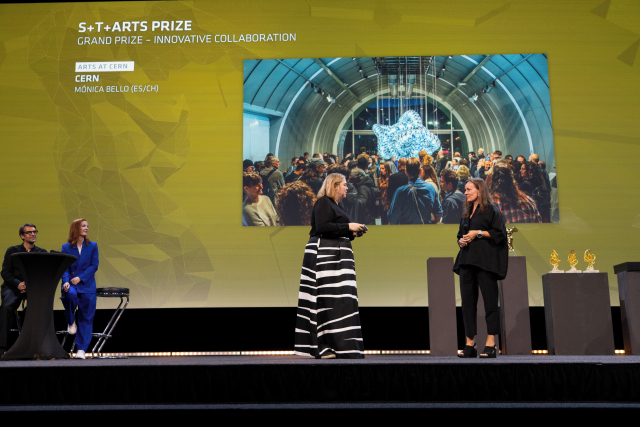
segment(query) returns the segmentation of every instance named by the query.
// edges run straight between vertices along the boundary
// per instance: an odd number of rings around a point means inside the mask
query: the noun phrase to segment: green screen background
[[[561,256],[560,269],[568,269],[568,251],[576,249],[583,270],[582,253],[588,248],[597,256],[596,268],[609,273],[611,304],[619,304],[613,264],[639,260],[640,206],[637,178],[640,158],[640,60],[635,60],[640,46],[640,4],[636,1],[514,1],[510,2],[290,1],[257,2],[240,0],[232,2],[207,1],[0,5],[0,243],[6,247],[20,243],[18,228],[25,222],[34,222],[40,231],[37,246],[60,250],[72,220],[84,216],[90,223],[90,238],[98,242],[101,260],[97,286],[125,286],[132,289],[131,307],[280,307],[296,305],[301,261],[309,230],[305,227],[243,228],[241,224],[242,96],[243,60],[269,58],[502,54],[545,51],[548,57],[561,223],[557,224],[520,224],[514,242],[518,255],[527,256],[530,304],[542,305],[541,276],[550,270],[549,257],[554,248]],[[362,306],[427,306],[426,259],[457,255],[456,226],[410,226],[374,227],[364,238],[354,241],[360,300]],[[193,34],[297,33],[296,42],[77,46],[79,21],[193,20]],[[74,93],[75,61],[135,61],[135,72],[100,74],[100,85],[158,84],[159,93]]]

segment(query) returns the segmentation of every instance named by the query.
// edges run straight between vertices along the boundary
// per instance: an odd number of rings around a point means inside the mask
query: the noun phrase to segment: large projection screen
[[[297,305],[300,268],[309,229],[303,226],[243,227],[240,214],[246,116],[259,116],[268,145],[275,147],[284,115],[294,110],[296,90],[283,96],[277,107],[261,111],[245,99],[245,70],[248,62],[305,59],[326,65],[337,58],[436,57],[470,58],[480,64],[486,56],[506,57],[500,70],[508,74],[500,81],[511,91],[513,111],[503,115],[517,121],[524,117],[529,129],[545,129],[546,135],[530,133],[531,139],[551,137],[553,175],[557,176],[558,223],[520,224],[514,242],[517,253],[527,257],[530,305],[543,305],[541,276],[550,270],[549,255],[556,249],[565,268],[570,250],[580,254],[589,249],[597,256],[596,269],[609,273],[611,304],[619,305],[614,265],[639,257],[640,205],[635,183],[640,150],[640,62],[637,58],[640,36],[640,5],[625,1],[577,1],[555,5],[532,0],[517,2],[449,2],[273,1],[266,3],[240,0],[233,2],[191,1],[0,4],[0,241],[4,248],[19,244],[18,228],[27,221],[38,225],[38,247],[58,250],[66,241],[71,220],[82,217],[89,221],[89,237],[99,244],[98,286],[130,287],[132,308],[219,307],[288,307]],[[354,242],[360,303],[364,306],[428,306],[426,259],[456,256],[456,225],[432,225],[370,226],[372,232]],[[546,71],[535,84],[547,85],[549,100],[531,99],[541,90],[514,91],[530,63],[525,57],[544,54]],[[487,96],[479,96],[477,121],[492,113],[482,105],[505,89],[498,83]],[[446,70],[442,78],[455,85],[463,80]],[[534,105],[544,109],[549,123],[540,123]],[[463,90],[483,89],[473,76]],[[335,142],[336,132],[315,139]],[[281,139],[291,130],[284,127]]]

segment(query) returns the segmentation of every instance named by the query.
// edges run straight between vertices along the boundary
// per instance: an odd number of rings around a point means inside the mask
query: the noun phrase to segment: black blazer
[[[4,260],[2,265],[1,276],[5,281],[2,285],[2,289],[9,287],[16,291],[17,291],[17,287],[24,279],[20,270],[11,257],[12,254],[22,252],[28,252],[24,246],[24,244],[13,246],[8,248],[5,254]],[[31,252],[47,252],[47,251],[34,245],[34,246]]]
[[[324,196],[319,198],[315,204],[312,212],[310,237],[321,237],[334,239],[347,236],[350,240],[354,240],[353,232],[349,231],[349,223],[352,222],[348,214],[332,199],[327,196]]]
[[[477,230],[488,231],[491,237],[488,239],[474,239],[467,246],[460,248],[453,269],[458,275],[460,266],[468,265],[477,267],[483,270],[491,272],[496,275],[498,280],[502,280],[506,277],[508,266],[508,250],[506,229],[504,218],[499,209],[496,205],[491,204],[482,212],[476,212],[472,218],[462,218],[457,236],[457,241],[470,230]]]

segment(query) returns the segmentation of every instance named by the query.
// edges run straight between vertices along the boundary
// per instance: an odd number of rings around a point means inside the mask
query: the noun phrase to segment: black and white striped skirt
[[[364,350],[359,315],[354,257],[350,242],[348,238],[331,239],[311,237],[306,246],[302,267],[295,335],[295,355],[319,358],[333,353],[338,358],[364,358]]]

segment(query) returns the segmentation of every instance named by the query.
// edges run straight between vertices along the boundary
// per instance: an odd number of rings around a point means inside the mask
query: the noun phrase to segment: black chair
[[[112,337],[112,333],[122,314],[126,308],[129,302],[129,294],[130,292],[128,288],[119,288],[109,287],[107,288],[97,288],[96,293],[96,297],[120,298],[120,302],[105,329],[103,333],[92,333],[92,337],[97,337],[98,339],[92,350],[92,358],[125,358],[127,357],[115,356],[100,356],[100,352],[108,339]],[[65,336],[61,344],[63,347],[69,334],[66,330],[56,331],[56,334]],[[75,337],[69,353],[72,354],[75,348]],[[77,319],[77,309],[76,307],[75,316]],[[93,355],[97,353],[97,357]],[[126,303],[124,300],[126,297]]]
[[[108,298],[120,298],[120,302],[110,320],[105,328],[103,333],[94,333],[91,335],[98,338],[98,339],[92,350],[92,357],[103,358],[127,358],[124,356],[101,356],[100,353],[107,340],[112,337],[112,333],[120,318],[129,303],[129,298],[130,290],[127,288],[105,287],[103,288],[97,288],[96,291],[97,297]],[[97,356],[93,356],[93,354],[97,354]],[[126,297],[126,302],[124,301]]]

